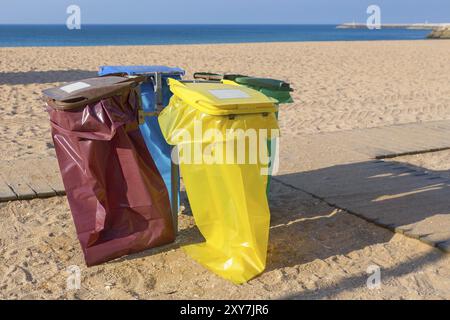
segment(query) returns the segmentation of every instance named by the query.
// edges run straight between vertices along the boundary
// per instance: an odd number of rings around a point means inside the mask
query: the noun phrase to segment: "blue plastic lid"
[[[186,73],[183,69],[175,67],[175,68],[164,66],[100,66],[98,74],[99,76],[103,76],[111,74],[124,73],[130,75],[144,75],[150,73],[161,73],[166,76],[177,75],[183,75]]]

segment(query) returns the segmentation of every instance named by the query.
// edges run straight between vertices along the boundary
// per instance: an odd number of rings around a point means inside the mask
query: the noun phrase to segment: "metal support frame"
[[[171,204],[171,208],[173,220],[173,225],[176,236],[178,233],[178,219],[179,213],[178,202],[179,204],[178,193],[180,180],[179,173],[179,166],[173,161],[176,160],[172,158],[171,165],[171,200],[172,198]],[[173,153],[178,150],[174,146],[171,153],[172,157],[174,156]],[[177,157],[178,159],[178,155],[176,155]]]
[[[172,158],[174,149],[172,147],[171,158],[171,200],[171,210],[173,223],[173,227],[176,235],[178,234],[178,217],[179,213],[178,206],[179,173],[179,167]],[[162,81],[162,73],[155,73],[154,76],[155,93],[156,99],[156,116],[162,111],[164,107],[163,98],[163,94],[162,90],[163,86]]]
[[[155,73],[155,83],[156,103],[156,110],[157,112],[161,112],[162,111],[164,107],[163,102],[162,81],[162,74],[160,73]]]

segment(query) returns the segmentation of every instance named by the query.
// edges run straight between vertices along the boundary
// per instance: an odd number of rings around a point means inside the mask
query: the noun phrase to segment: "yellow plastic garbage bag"
[[[254,90],[218,83],[187,83],[170,79],[169,83],[173,96],[168,107],[159,115],[159,122],[164,136],[170,145],[178,145],[180,168],[196,224],[206,241],[204,243],[185,246],[185,251],[194,259],[215,273],[237,284],[246,282],[265,270],[269,232],[270,214],[266,192],[269,157],[267,153],[267,140],[277,136],[279,128],[275,114],[277,109],[273,100]]]

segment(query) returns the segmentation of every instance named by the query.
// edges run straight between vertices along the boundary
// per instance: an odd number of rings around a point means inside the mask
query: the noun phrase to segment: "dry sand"
[[[215,276],[197,264],[184,254],[179,245],[201,240],[191,216],[183,215],[180,219],[182,230],[177,244],[125,258],[100,266],[87,269],[84,265],[65,197],[0,204],[0,298],[120,298],[131,299],[226,298],[249,299],[267,298],[400,299],[423,298],[450,298],[450,256],[417,241],[398,235],[334,208],[308,195],[275,182],[271,196],[272,226],[267,271],[259,277],[242,286],[235,286]],[[0,48],[0,160],[54,156],[47,117],[40,99],[40,90],[59,83],[94,76],[97,66],[107,64],[153,64],[176,65],[186,68],[190,75],[195,71],[237,72],[281,78],[291,82],[297,90],[294,96],[296,103],[283,108],[280,115],[284,147],[300,134],[422,121],[450,119],[450,41],[403,41],[399,42],[307,43],[125,47],[52,48]],[[438,165],[450,159],[450,155],[430,158],[424,155],[418,158],[408,157],[395,160],[409,162],[433,170],[445,170]],[[82,290],[66,291],[67,266],[80,265],[82,273]],[[381,266],[381,289],[369,290],[366,286],[367,268],[372,265]]]
[[[180,218],[181,230],[177,244],[124,258],[98,267],[85,268],[65,197],[0,204],[0,218],[2,222],[0,244],[0,298],[40,299],[57,298],[92,299],[251,299],[270,298],[317,299],[321,298],[344,299],[450,299],[450,257],[420,242],[390,232],[349,214],[335,209],[301,192],[275,184],[271,202],[273,216],[267,270],[263,275],[241,286],[236,286],[218,277],[206,270],[184,254],[178,245],[201,241],[192,218],[184,215]],[[72,265],[81,266],[81,290],[66,290],[67,268]],[[366,286],[367,268],[373,265],[381,267],[381,289],[369,290]]]
[[[108,47],[43,48],[0,48],[0,160],[42,156],[53,154],[46,113],[40,100],[41,90],[65,81],[72,81],[95,76],[99,65],[157,64],[185,67],[190,77],[194,71],[237,72],[247,74],[280,78],[291,82],[296,91],[294,95],[296,103],[284,107],[281,116],[281,126],[287,139],[303,133],[381,126],[391,124],[433,120],[450,119],[450,41],[394,41],[388,42],[287,43],[263,44]]]
[[[444,151],[434,152],[422,154],[413,155],[398,157],[392,160],[399,162],[407,163],[413,166],[421,168],[425,171],[432,172],[446,178],[450,178],[450,150],[446,150]]]

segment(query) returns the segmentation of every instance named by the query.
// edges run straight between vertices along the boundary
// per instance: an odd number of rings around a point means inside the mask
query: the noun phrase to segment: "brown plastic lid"
[[[49,106],[55,109],[62,110],[68,110],[77,108],[100,100],[104,98],[118,94],[122,91],[128,89],[137,85],[144,80],[144,77],[129,77],[108,76],[104,77],[90,78],[68,83],[61,86],[44,90],[43,94]]]

